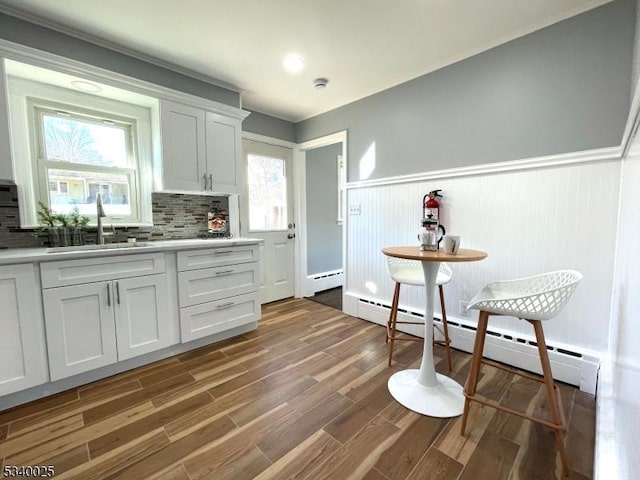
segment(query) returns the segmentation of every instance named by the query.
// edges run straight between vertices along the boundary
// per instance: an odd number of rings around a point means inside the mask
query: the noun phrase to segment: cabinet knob
[[[292,239],[295,238],[296,234],[295,236],[295,233],[289,233],[287,236],[288,239]]]

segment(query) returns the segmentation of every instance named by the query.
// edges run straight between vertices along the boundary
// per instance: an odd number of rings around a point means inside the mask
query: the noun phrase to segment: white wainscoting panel
[[[423,196],[430,190],[442,189],[444,197],[441,202],[442,222],[449,233],[461,236],[461,247],[488,251],[488,258],[479,262],[452,264],[453,281],[445,287],[447,310],[452,317],[460,317],[459,302],[468,300],[487,283],[496,280],[517,278],[560,269],[574,269],[582,272],[584,278],[570,302],[560,315],[543,326],[549,343],[596,357],[607,350],[610,318],[620,174],[620,160],[603,160],[580,164],[552,166],[527,170],[491,173],[479,175],[348,189],[347,205],[361,205],[360,214],[348,216],[345,297],[364,298],[389,305],[392,297],[393,283],[387,273],[381,248],[396,245],[416,245]],[[530,324],[511,317],[492,317],[489,326],[521,336],[532,336]],[[424,312],[424,294],[421,288],[404,287],[399,305],[411,311]],[[353,314],[357,301],[345,301],[345,312]]]

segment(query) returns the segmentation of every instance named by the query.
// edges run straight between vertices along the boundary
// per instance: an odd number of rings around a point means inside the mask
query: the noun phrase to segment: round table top
[[[447,254],[441,249],[437,251],[421,251],[419,246],[398,246],[382,248],[382,252],[386,255],[399,258],[422,261],[458,262],[478,261],[487,257],[488,253],[479,250],[465,249],[460,248],[456,254]]]

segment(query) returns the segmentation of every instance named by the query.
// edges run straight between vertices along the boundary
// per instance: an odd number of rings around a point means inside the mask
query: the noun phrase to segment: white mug
[[[444,237],[444,252],[448,254],[457,254],[459,249],[460,243],[460,236],[446,235]]]

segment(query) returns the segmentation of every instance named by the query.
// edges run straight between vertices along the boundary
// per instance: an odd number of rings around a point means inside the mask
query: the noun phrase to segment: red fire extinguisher
[[[440,206],[437,197],[442,197],[439,192],[443,191],[439,189],[430,192],[423,197],[423,208],[424,218],[427,218],[430,214],[435,219],[440,220]]]

